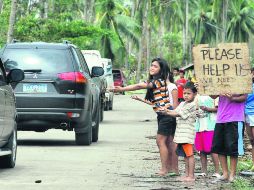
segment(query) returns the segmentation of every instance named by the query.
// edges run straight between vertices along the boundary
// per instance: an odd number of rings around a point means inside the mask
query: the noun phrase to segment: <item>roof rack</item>
[[[11,43],[13,43],[20,42],[20,41],[16,39],[12,39]]]
[[[63,40],[63,43],[66,44],[71,44],[71,42],[67,40]]]

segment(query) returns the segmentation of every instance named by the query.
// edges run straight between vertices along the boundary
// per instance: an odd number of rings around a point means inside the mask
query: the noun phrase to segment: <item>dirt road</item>
[[[52,130],[45,133],[23,132],[18,133],[19,142],[16,168],[9,170],[0,169],[0,190],[15,190],[19,189],[30,190],[75,190],[119,190],[178,189],[231,189],[230,184],[212,184],[210,178],[197,179],[195,183],[186,184],[176,181],[175,177],[161,178],[152,177],[153,174],[159,170],[160,163],[158,150],[155,143],[156,125],[156,117],[150,106],[141,103],[130,99],[130,96],[116,95],[114,101],[114,110],[105,112],[105,120],[101,123],[100,128],[99,143],[94,143],[90,146],[76,146],[74,140],[74,132],[69,132],[56,130]],[[196,161],[196,172],[200,171],[200,166],[199,161]],[[180,161],[181,174],[183,173],[184,163]]]

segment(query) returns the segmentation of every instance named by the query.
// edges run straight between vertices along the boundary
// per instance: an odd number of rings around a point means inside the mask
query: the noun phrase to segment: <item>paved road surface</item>
[[[198,179],[194,184],[184,184],[176,181],[175,178],[157,178],[151,177],[159,168],[159,156],[154,137],[156,133],[156,117],[150,106],[144,104],[130,99],[130,96],[116,95],[114,101],[114,110],[105,112],[105,118],[100,127],[99,143],[94,143],[90,146],[76,146],[74,142],[74,132],[68,132],[57,130],[51,130],[45,133],[25,132],[18,132],[19,141],[17,163],[15,169],[0,169],[0,190],[72,190],[127,190],[138,189],[142,190],[153,189],[216,189],[220,188],[220,184],[211,185],[207,181]],[[183,170],[183,163],[181,162],[181,170]]]

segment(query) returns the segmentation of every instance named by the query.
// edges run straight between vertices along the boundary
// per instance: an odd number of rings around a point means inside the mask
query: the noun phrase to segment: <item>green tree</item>
[[[212,1],[208,0],[196,0],[198,1],[193,0],[191,4],[191,8],[190,25],[190,29],[192,36],[192,41],[194,44],[207,43],[215,43],[216,39],[216,27],[215,29],[216,24],[212,18]]]
[[[254,34],[254,14],[253,1],[245,0],[231,0],[233,1],[229,1],[228,21],[227,30],[227,41],[230,42],[248,42],[250,37],[250,36]]]
[[[121,3],[121,1],[111,0],[101,0],[98,4],[97,10],[97,15],[98,19],[96,23],[102,28],[108,30],[109,30],[116,34],[118,40],[114,39],[113,39],[109,36],[105,34],[102,38],[101,43],[101,49],[103,56],[109,58],[113,60],[116,58],[116,54],[118,54],[118,61],[120,61],[124,64],[124,60],[123,57],[126,56],[126,51],[123,36],[129,36],[131,40],[132,40],[137,44],[138,39],[137,38],[135,32],[135,28],[139,26],[136,24],[135,20],[133,20],[128,16],[130,15],[129,10],[124,7]]]

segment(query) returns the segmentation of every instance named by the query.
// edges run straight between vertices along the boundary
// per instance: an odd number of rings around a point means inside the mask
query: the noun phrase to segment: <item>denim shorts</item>
[[[174,136],[176,128],[176,119],[174,117],[167,115],[158,114],[157,116],[158,128],[157,134],[158,134],[166,136]]]

